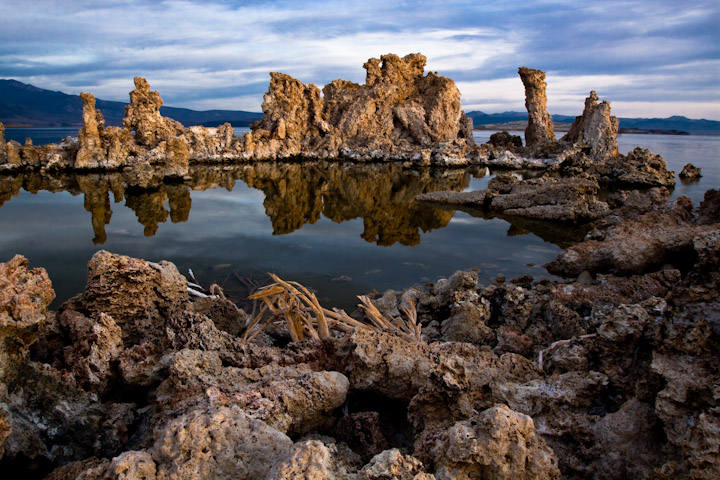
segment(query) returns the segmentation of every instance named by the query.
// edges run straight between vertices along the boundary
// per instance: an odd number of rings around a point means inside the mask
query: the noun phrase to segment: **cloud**
[[[523,92],[515,71],[523,65],[548,71],[550,100],[565,108],[592,89],[607,91],[617,101],[647,103],[668,114],[685,101],[691,111],[706,98],[715,103],[720,84],[720,34],[715,26],[720,22],[719,8],[714,1],[636,1],[576,2],[568,0],[515,2],[477,1],[294,1],[264,1],[118,0],[103,2],[37,0],[31,9],[14,7],[9,0],[0,0],[0,78],[14,78],[46,88],[73,93],[85,90],[109,100],[126,100],[135,75],[146,76],[170,106],[259,110],[270,71],[282,71],[305,82],[323,85],[337,78],[363,83],[365,73],[361,66],[369,58],[388,53],[406,54],[420,52],[428,57],[428,69],[457,80],[466,110],[482,105],[483,109],[523,108]],[[703,115],[720,118],[720,112],[701,107]]]

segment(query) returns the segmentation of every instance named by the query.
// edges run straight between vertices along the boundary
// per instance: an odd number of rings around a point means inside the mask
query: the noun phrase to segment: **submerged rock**
[[[701,170],[699,167],[695,167],[692,163],[687,163],[683,168],[679,175],[680,178],[686,180],[693,180],[697,179],[701,177]]]

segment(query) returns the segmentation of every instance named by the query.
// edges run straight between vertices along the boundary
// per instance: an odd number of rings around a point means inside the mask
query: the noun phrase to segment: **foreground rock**
[[[616,276],[610,273],[620,263],[587,263],[577,279],[555,284],[526,276],[487,286],[477,284],[477,272],[458,272],[448,279],[398,292],[388,291],[374,301],[387,318],[397,318],[412,301],[423,329],[423,343],[367,327],[317,340],[287,343],[288,333],[279,323],[249,343],[240,338],[250,316],[219,298],[192,302],[174,266],[99,252],[91,259],[86,290],[55,313],[46,311],[53,294],[45,272],[30,269],[20,256],[1,266],[0,301],[3,366],[0,399],[1,468],[11,476],[20,471],[47,478],[298,478],[310,477],[359,479],[396,478],[638,478],[716,478],[718,474],[718,383],[720,259],[718,192],[710,191],[698,209],[682,198],[674,210],[642,213],[618,225],[604,219],[586,242],[599,252],[655,222],[682,233],[684,254],[669,256],[670,265],[646,260]],[[611,248],[636,250],[638,259],[648,259],[645,246],[655,236],[671,234],[660,227],[639,243]],[[582,257],[582,243],[560,256]]]

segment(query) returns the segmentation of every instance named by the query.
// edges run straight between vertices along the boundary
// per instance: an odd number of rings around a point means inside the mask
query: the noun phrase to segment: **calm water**
[[[482,188],[489,178],[484,169],[404,169],[398,165],[361,165],[315,162],[280,165],[266,163],[231,167],[194,167],[189,182],[169,184],[156,180],[143,189],[135,187],[121,174],[67,175],[49,178],[34,174],[17,177],[0,175],[0,262],[19,252],[29,258],[32,265],[47,268],[58,296],[56,304],[83,290],[87,261],[99,248],[151,260],[170,259],[185,273],[191,267],[202,284],[221,283],[229,294],[240,297],[248,292],[244,280],[266,283],[265,272],[273,272],[315,288],[322,303],[350,309],[356,303],[354,295],[390,288],[398,289],[448,276],[458,269],[477,268],[482,282],[488,283],[500,272],[510,278],[526,272],[537,278],[549,276],[539,265],[555,258],[565,240],[577,234],[536,223],[511,224],[499,218],[485,219],[481,213],[444,210],[416,204],[413,199],[418,193],[446,189]],[[619,142],[624,152],[639,144],[663,155],[676,172],[688,161],[702,168],[704,176],[699,182],[676,187],[674,195],[685,194],[699,201],[707,188],[717,188],[720,175],[720,137],[622,135]],[[485,141],[491,132],[476,132],[478,141]]]

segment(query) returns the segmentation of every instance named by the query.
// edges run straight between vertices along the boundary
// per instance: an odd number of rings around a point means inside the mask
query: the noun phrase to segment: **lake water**
[[[323,305],[353,309],[355,296],[372,290],[399,289],[449,276],[457,269],[476,268],[483,283],[490,283],[499,272],[510,278],[527,272],[537,278],[550,277],[540,265],[555,258],[564,242],[583,234],[528,221],[511,224],[499,218],[485,219],[481,212],[444,210],[415,203],[416,194],[437,190],[483,188],[490,177],[484,169],[409,169],[393,164],[356,165],[343,163],[310,162],[286,164],[263,163],[235,166],[209,166],[192,168],[191,180],[181,183],[154,182],[147,188],[130,187],[122,174],[66,175],[50,178],[35,174],[19,176],[0,175],[0,261],[6,261],[16,253],[26,255],[33,265],[47,268],[58,296],[55,305],[80,292],[85,284],[87,260],[100,249],[155,261],[166,259],[175,263],[184,275],[190,267],[204,286],[216,281],[235,299],[247,295],[247,281],[265,284],[267,271],[313,287]],[[718,188],[720,176],[720,137],[621,135],[618,142],[623,153],[640,144],[665,157],[669,167],[678,171],[689,161],[702,168],[704,177],[690,185],[679,183],[672,196],[687,195],[698,202],[707,188]],[[483,143],[492,132],[477,131],[476,139]],[[45,129],[65,137],[74,129]]]

